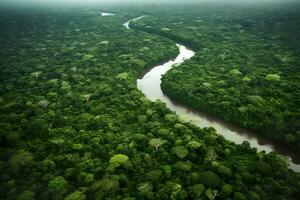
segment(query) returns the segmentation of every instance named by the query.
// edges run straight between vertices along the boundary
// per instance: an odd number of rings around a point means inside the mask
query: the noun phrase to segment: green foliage
[[[149,141],[149,145],[153,147],[157,150],[158,150],[160,146],[161,146],[167,142],[166,140],[163,140],[159,138],[153,138]]]
[[[152,184],[149,182],[146,182],[139,184],[138,189],[139,192],[151,192],[153,188]]]
[[[193,141],[188,142],[187,146],[191,149],[194,150],[199,149],[202,145],[202,144],[198,142],[193,140]]]
[[[77,191],[74,192],[68,195],[65,199],[66,200],[85,200],[86,198],[86,196],[83,192]]]
[[[177,162],[175,165],[176,170],[187,172],[190,172],[192,168],[191,163],[187,162]]]
[[[104,178],[96,183],[92,186],[93,190],[98,190],[98,193],[95,194],[97,198],[97,196],[102,197],[103,193],[105,194],[106,193],[113,192],[117,190],[118,190],[119,186],[119,181],[111,178]]]
[[[150,199],[154,199],[154,195],[152,191],[153,189],[153,187],[151,183],[149,182],[143,182],[145,183],[141,183],[139,184],[137,189],[139,193],[140,197],[141,198]]]
[[[170,31],[170,29],[165,27],[165,28],[160,29],[163,31]]]
[[[85,178],[85,183],[87,184],[91,184],[94,180],[94,175],[92,174],[87,174]]]
[[[205,172],[200,173],[199,181],[206,186],[212,188],[216,188],[221,184],[221,180],[219,176],[213,172],[209,171],[205,171]]]
[[[61,84],[61,89],[64,90],[70,90],[71,88],[71,87],[70,83],[69,83],[65,81],[64,80]]]
[[[109,43],[109,41],[101,41],[100,44],[104,45],[108,45]]]
[[[18,200],[35,200],[36,198],[35,197],[35,193],[32,191],[25,191],[23,192],[22,192],[18,198]]]
[[[54,138],[50,139],[50,142],[54,144],[59,145],[64,144],[65,141],[61,138]]]
[[[171,200],[186,200],[188,196],[187,192],[184,190],[180,190],[176,192],[174,192],[171,196]]]
[[[48,188],[51,193],[55,195],[60,194],[65,194],[67,192],[68,188],[68,183],[62,176],[58,176],[54,178],[48,183]]]
[[[228,10],[223,9],[217,10],[215,6],[190,9],[177,9],[181,16],[180,19],[167,12],[167,19],[161,20],[158,16],[145,19],[144,24],[137,24],[139,29],[160,34],[193,48],[196,53],[193,58],[179,66],[168,71],[162,78],[162,91],[171,98],[199,110],[221,118],[226,121],[255,131],[286,145],[286,148],[295,149],[299,154],[300,146],[299,123],[297,122],[299,117],[299,100],[300,78],[298,71],[300,60],[297,56],[300,48],[300,39],[296,36],[299,32],[299,20],[295,20],[295,14],[299,9],[299,5],[295,6],[293,11],[289,9],[278,9],[274,8],[267,9],[263,6],[250,6],[246,8],[239,5],[232,7]],[[161,30],[172,25],[171,29],[167,31]],[[290,7],[288,3],[281,7]],[[277,12],[274,18],[272,12]],[[217,11],[219,16],[213,15]],[[145,27],[151,24],[151,28]]]
[[[231,169],[227,167],[223,166],[219,166],[217,169],[217,172],[223,177],[230,177],[232,174]]]
[[[248,96],[248,98],[249,102],[255,105],[259,105],[264,103],[264,99],[261,97],[257,95],[250,95],[252,96]]]
[[[257,163],[256,161],[255,168],[256,172],[266,175],[270,175],[272,173],[272,169],[271,167],[267,162],[263,161],[258,161]]]
[[[255,192],[251,191],[248,195],[248,199],[251,200],[260,200],[260,198]]]
[[[85,54],[84,56],[83,54],[82,60],[85,61],[86,61],[91,59],[95,56],[90,54]]]
[[[128,78],[129,74],[125,72],[117,75],[117,79],[124,80],[126,80]]]
[[[280,76],[276,74],[270,74],[266,75],[265,79],[271,81],[279,81],[280,80]]]
[[[205,192],[205,196],[208,197],[209,200],[214,200],[216,198],[218,191],[216,190],[210,189],[212,188],[207,188]]]
[[[247,200],[246,196],[243,194],[239,192],[236,192],[235,191],[233,200]]]
[[[109,162],[111,166],[115,168],[116,167],[118,167],[126,163],[129,159],[127,155],[119,154],[115,154],[117,155],[112,156]]]
[[[246,126],[260,129],[272,136],[275,131],[278,138],[296,146],[300,143],[297,131],[298,105],[296,93],[298,80],[297,75],[297,38],[293,39],[295,48],[290,48],[290,40],[281,31],[288,31],[290,26],[283,27],[279,22],[275,31],[265,34],[266,27],[272,27],[274,17],[261,17],[265,12],[258,15],[262,23],[255,19],[257,9],[250,9],[252,14],[234,10],[229,6],[225,9],[195,5],[191,7],[174,5],[169,7],[141,6],[139,10],[152,16],[132,23],[132,27],[139,30],[128,30],[120,26],[133,15],[137,15],[135,6],[112,8],[118,15],[102,18],[96,8],[30,9],[26,12],[0,7],[0,21],[4,28],[0,32],[0,81],[1,85],[0,110],[0,191],[2,199],[140,199],[227,199],[240,198],[237,191],[250,199],[296,199],[299,183],[299,176],[287,169],[288,161],[274,154],[259,154],[246,144],[236,145],[227,141],[210,128],[203,129],[181,120],[160,101],[151,102],[137,89],[136,81],[143,72],[158,64],[175,57],[179,51],[173,40],[186,44],[197,52],[194,58],[181,66],[177,66],[163,78],[162,87],[166,83],[175,83],[167,88],[175,92],[175,97],[205,111],[217,114],[229,121],[241,120]],[[266,74],[280,74],[280,81],[266,80]],[[289,24],[294,21],[294,35],[297,35],[298,20],[289,20]],[[290,19],[289,12],[281,8],[279,13],[287,12],[284,17]],[[252,22],[240,21],[241,15],[243,19],[251,17]],[[253,103],[248,96],[260,96],[263,100],[255,97]],[[271,56],[277,63],[268,64]],[[264,37],[264,41],[257,45],[260,36]],[[284,41],[285,48],[281,48],[280,41]],[[240,73],[230,71],[236,68]],[[258,26],[264,30],[256,30]]]
[[[190,187],[189,188],[189,193],[190,193],[192,198],[195,199],[199,198],[204,191],[205,190],[205,186],[201,184],[197,184],[195,185],[194,185]]]
[[[143,115],[139,115],[141,116],[138,116],[138,122],[142,124],[146,123],[147,119],[147,116]]]
[[[178,119],[177,115],[171,114],[166,114],[164,118],[166,118],[164,119],[170,123],[174,124]]]
[[[33,163],[33,157],[31,153],[27,151],[23,150],[18,150],[20,151],[15,152],[11,158],[9,162],[10,162],[11,168],[14,172],[18,173],[21,170],[25,168],[30,167]]]
[[[55,165],[56,167],[55,162],[51,161],[53,160],[45,159],[47,160],[42,161],[42,167],[44,172],[47,172],[55,170]]]
[[[171,177],[172,173],[172,168],[169,166],[167,165],[163,167],[163,171],[165,176],[167,177]]]
[[[222,190],[221,191],[220,196],[225,199],[229,197],[231,194],[233,190],[231,185],[230,184],[226,184],[222,186]]]
[[[242,75],[242,73],[237,69],[233,69],[228,72],[232,75]]]
[[[189,153],[188,149],[183,146],[176,146],[172,148],[172,150],[176,156],[177,156],[181,159],[185,158],[188,154]]]

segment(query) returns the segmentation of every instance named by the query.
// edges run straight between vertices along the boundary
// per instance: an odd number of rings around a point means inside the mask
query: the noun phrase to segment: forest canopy
[[[246,104],[232,101],[241,113],[254,109],[273,108],[282,104],[274,100],[273,104],[268,104],[268,96],[256,85],[264,84],[268,86],[272,95],[282,95],[282,92],[290,91],[289,96],[285,96],[279,101],[286,101],[295,98],[294,94],[297,84],[288,79],[288,75],[297,80],[293,63],[298,61],[293,52],[297,50],[297,43],[292,43],[284,36],[276,32],[273,44],[257,44],[257,29],[266,28],[261,33],[263,38],[267,27],[245,20],[234,24],[233,32],[241,34],[234,39],[226,26],[215,26],[212,19],[224,20],[222,17],[211,15],[204,17],[191,18],[199,7],[195,8],[176,6],[164,10],[160,7],[128,7],[106,9],[116,15],[102,18],[98,8],[81,8],[13,10],[1,8],[0,21],[4,28],[0,30],[0,96],[0,191],[2,199],[53,199],[57,200],[112,199],[122,200],[157,199],[187,200],[192,199],[206,200],[213,199],[273,199],[295,199],[299,198],[300,175],[289,168],[288,158],[275,153],[258,152],[245,141],[240,146],[225,139],[212,128],[201,128],[182,120],[161,101],[150,102],[137,88],[136,79],[144,72],[152,67],[175,57],[179,51],[174,41],[187,43],[198,51],[194,59],[181,66],[177,66],[163,78],[163,89],[167,85],[173,86],[166,93],[182,95],[177,89],[181,78],[198,83],[187,88],[185,84],[181,85],[190,94],[214,97],[216,90],[226,102],[221,104],[223,111],[231,108],[230,100],[239,95]],[[252,72],[247,68],[252,66],[254,57],[264,60],[260,50],[265,50],[269,45],[277,45],[275,58],[280,65],[265,65]],[[254,55],[244,53],[245,44],[240,46],[238,59],[243,59],[249,56],[249,64],[239,65],[228,58],[236,59],[235,54],[230,53],[243,41],[248,44],[248,40],[258,46],[248,46]],[[126,29],[122,24],[128,20],[140,16],[137,10],[151,16],[133,24],[133,30]],[[280,48],[281,40],[295,46],[293,50]],[[174,78],[176,71],[192,70],[183,76]],[[298,116],[291,110],[283,115],[293,119]],[[231,64],[217,66],[222,57]],[[245,86],[245,96],[241,95],[237,86]],[[296,136],[292,130],[287,136],[291,142]],[[213,99],[217,107],[217,98],[209,98],[208,105]],[[296,106],[295,99],[287,104]],[[174,15],[174,11],[186,15],[180,16]],[[203,75],[203,80],[198,80],[197,74]],[[202,31],[198,30],[198,24],[203,24]],[[248,86],[254,89],[253,93],[248,92]],[[222,76],[221,80],[214,79],[215,76]],[[225,42],[221,42],[219,37],[226,38]],[[249,114],[249,122],[255,122]],[[282,119],[279,112],[276,119]],[[211,70],[211,74],[202,70]],[[253,73],[260,73],[257,78]],[[208,13],[203,9],[203,15]],[[231,87],[222,87],[227,84]],[[215,30],[213,34],[209,30]]]

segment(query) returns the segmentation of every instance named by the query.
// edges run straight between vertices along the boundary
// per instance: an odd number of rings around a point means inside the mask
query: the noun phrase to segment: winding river
[[[300,172],[300,156],[290,151],[280,144],[277,143],[272,140],[261,135],[253,132],[233,125],[225,122],[219,118],[196,110],[190,107],[178,102],[172,100],[166,95],[162,91],[160,86],[161,84],[161,77],[169,70],[175,65],[178,65],[191,58],[195,55],[195,52],[180,44],[176,44],[180,51],[180,52],[176,58],[165,63],[154,67],[140,78],[137,81],[137,85],[138,89],[144,93],[146,97],[153,101],[158,99],[165,103],[166,103],[167,107],[173,111],[182,118],[202,128],[207,127],[212,127],[216,129],[217,133],[223,135],[227,139],[237,144],[240,144],[244,141],[248,141],[251,147],[255,147],[259,151],[263,151],[267,152],[276,151],[276,152],[286,156],[291,160],[290,168],[297,172]],[[136,21],[141,19],[146,16],[142,16],[137,18],[132,19],[123,24],[127,28],[125,29],[130,29],[130,22]]]

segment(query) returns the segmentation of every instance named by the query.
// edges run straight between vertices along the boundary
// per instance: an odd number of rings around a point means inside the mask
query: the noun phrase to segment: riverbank
[[[207,127],[212,127],[216,129],[217,133],[223,136],[227,139],[237,144],[241,144],[245,141],[248,141],[251,147],[255,148],[259,151],[264,151],[267,153],[274,151],[278,153],[286,156],[290,159],[292,164],[289,166],[295,171],[300,171],[300,156],[298,155],[281,144],[260,134],[242,128],[226,122],[220,118],[204,112],[197,110],[185,105],[171,100],[168,96],[164,94],[161,88],[161,78],[167,71],[171,69],[173,65],[178,65],[191,58],[192,57],[187,56],[186,59],[181,60],[181,62],[175,62],[171,60],[161,65],[152,68],[137,81],[138,87],[145,95],[148,98],[152,100],[160,99],[163,102],[167,104],[168,108],[175,112],[179,115],[184,115],[186,119],[191,121],[198,126],[202,128]],[[177,57],[185,57],[185,51],[188,50],[186,46],[176,44],[183,49]],[[171,96],[173,99],[181,101],[183,99],[178,96]],[[126,27],[129,27],[130,22],[129,20]],[[142,19],[140,18],[135,18],[134,21],[137,19]]]

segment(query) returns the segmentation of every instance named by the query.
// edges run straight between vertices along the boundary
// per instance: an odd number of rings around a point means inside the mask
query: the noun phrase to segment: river
[[[180,44],[176,44],[180,51],[180,52],[176,58],[165,63],[154,67],[144,75],[144,76],[137,80],[137,85],[138,89],[144,93],[146,97],[153,101],[158,99],[165,103],[170,110],[175,111],[177,115],[178,115],[185,120],[190,122],[202,128],[207,127],[212,127],[216,129],[217,133],[224,136],[228,140],[232,141],[237,144],[240,144],[244,141],[248,141],[251,147],[255,147],[259,151],[264,151],[268,153],[274,151],[280,154],[287,156],[291,162],[290,163],[290,168],[297,172],[300,172],[300,156],[289,150],[282,145],[262,135],[239,127],[225,122],[222,119],[194,109],[181,103],[172,100],[166,95],[162,92],[161,87],[161,77],[169,70],[174,66],[178,65],[191,58],[195,55],[195,52]],[[127,29],[130,29],[130,22],[139,20],[146,16],[142,16],[137,18],[132,19],[123,24]]]
[[[101,12],[101,16],[105,17],[106,16],[114,16],[116,14],[113,13]]]

